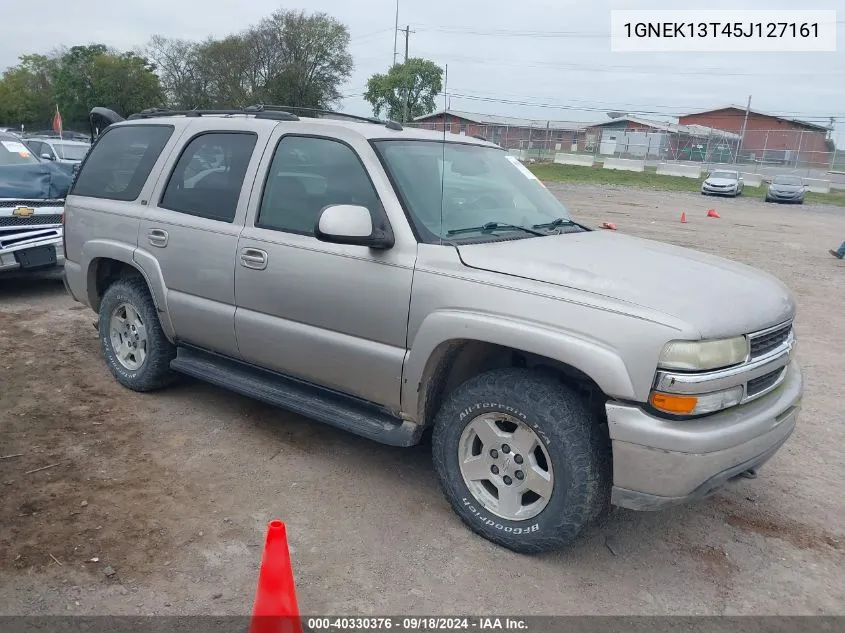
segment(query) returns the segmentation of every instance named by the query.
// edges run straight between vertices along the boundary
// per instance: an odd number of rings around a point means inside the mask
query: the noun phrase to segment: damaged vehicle
[[[72,181],[72,173],[53,164],[38,159],[17,136],[0,132],[0,278],[15,275],[35,273],[60,275],[64,264],[63,231],[64,200]]]

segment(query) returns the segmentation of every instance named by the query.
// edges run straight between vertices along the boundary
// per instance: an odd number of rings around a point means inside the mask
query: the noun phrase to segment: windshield
[[[60,159],[69,160],[83,160],[89,148],[89,145],[79,145],[63,143],[53,143],[52,145]]]
[[[719,179],[723,179],[736,180],[738,175],[734,172],[724,171],[714,171],[710,176],[710,178]]]
[[[773,184],[801,186],[802,184],[802,180],[800,177],[784,175],[779,175],[781,176],[776,176],[773,180]]]
[[[24,144],[17,140],[10,138],[2,138],[0,141],[0,165],[17,165],[38,163],[39,161]]]
[[[490,231],[484,224],[497,223],[496,233],[519,232],[529,238],[532,233],[518,229],[570,218],[568,211],[540,182],[528,169],[501,149],[474,145],[417,140],[386,140],[373,142],[405,204],[418,233],[425,242],[436,243],[443,239],[455,240],[476,237]],[[444,193],[441,197],[441,183]]]

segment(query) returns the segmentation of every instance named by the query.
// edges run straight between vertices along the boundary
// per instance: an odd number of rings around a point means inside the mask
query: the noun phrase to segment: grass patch
[[[541,180],[552,182],[561,182],[577,184],[622,185],[644,189],[699,193],[703,179],[696,179],[663,175],[657,175],[655,167],[646,167],[644,172],[620,171],[595,167],[541,163],[527,166]],[[836,190],[826,194],[806,192],[805,201],[812,204],[827,204],[845,207],[845,191]],[[760,188],[746,187],[743,197],[758,197],[762,199],[765,194],[765,183]]]

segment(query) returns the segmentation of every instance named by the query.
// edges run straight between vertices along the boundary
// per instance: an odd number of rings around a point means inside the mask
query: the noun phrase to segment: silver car
[[[803,204],[805,195],[806,187],[801,177],[790,175],[776,175],[769,183],[765,197],[765,202],[781,202]]]
[[[716,170],[709,174],[709,175],[702,184],[700,192],[704,195],[719,195],[736,197],[742,194],[744,187],[744,182],[739,172],[734,170]]]
[[[796,302],[789,290],[772,275],[716,256],[585,226],[522,164],[500,147],[478,139],[378,122],[296,115],[256,106],[244,111],[149,112],[106,126],[80,171],[66,204],[66,286],[73,297],[97,312],[104,361],[117,381],[136,392],[164,388],[184,373],[391,446],[411,446],[431,429],[433,461],[443,492],[460,518],[482,537],[521,553],[563,548],[611,504],[638,510],[654,510],[700,498],[766,462],[787,441],[796,425],[803,389],[802,373],[794,359]]]
[[[64,139],[44,137],[29,137],[24,141],[31,151],[43,160],[56,161],[62,163],[78,164],[82,162],[90,148],[90,143]]]

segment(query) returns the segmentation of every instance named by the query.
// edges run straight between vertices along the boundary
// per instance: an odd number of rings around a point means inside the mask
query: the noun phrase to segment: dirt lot
[[[795,435],[755,480],[746,480],[695,506],[646,515],[618,510],[566,552],[529,558],[504,551],[466,531],[439,493],[426,445],[409,450],[384,447],[191,380],[157,394],[140,395],[119,387],[101,362],[92,314],[71,301],[57,282],[0,282],[0,456],[23,454],[0,460],[0,613],[81,614],[249,613],[264,527],[271,517],[287,521],[302,611],[312,614],[596,613],[613,614],[840,614],[845,613],[845,479],[843,399],[845,367],[845,265],[826,253],[845,238],[845,212],[839,209],[764,205],[759,199],[715,200],[693,195],[554,185],[578,218],[590,223],[615,222],[621,232],[663,240],[719,254],[766,269],[786,282],[799,298],[799,355],[807,382],[804,410]],[[704,218],[710,207],[717,209],[722,219]]]

